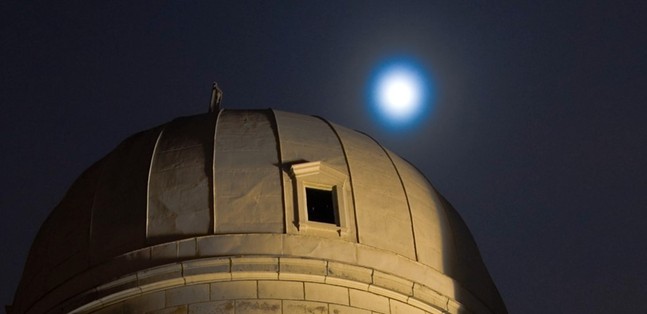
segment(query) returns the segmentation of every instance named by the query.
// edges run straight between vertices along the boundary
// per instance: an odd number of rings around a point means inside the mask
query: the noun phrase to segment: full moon
[[[405,118],[415,112],[417,107],[420,106],[420,97],[421,91],[420,80],[412,73],[405,68],[396,68],[387,73],[380,79],[378,89],[380,106],[387,112],[397,118]]]
[[[374,111],[378,116],[382,120],[389,126],[400,129],[412,126],[427,112],[430,101],[430,82],[422,67],[410,58],[396,58],[383,63],[374,73],[369,86],[369,102]]]

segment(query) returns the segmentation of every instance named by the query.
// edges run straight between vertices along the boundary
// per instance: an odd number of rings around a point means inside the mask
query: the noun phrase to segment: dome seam
[[[281,197],[283,212],[282,210],[283,220],[283,233],[288,234],[288,220],[286,211],[287,207],[285,196],[285,183],[283,179],[283,171],[282,167],[283,163],[283,155],[282,144],[279,127],[279,124],[276,113],[274,109],[268,108],[273,118],[273,122],[272,124],[275,138],[276,138],[277,147],[278,153],[277,151],[278,163],[279,175],[281,186]]]
[[[158,135],[151,155],[147,177],[147,181],[146,192],[147,192],[146,199],[146,219],[145,232],[146,242],[148,242],[149,236],[149,232],[150,210],[150,186],[151,175],[153,167],[155,161],[159,143],[163,135],[166,128],[166,124],[160,131]]]
[[[392,165],[397,175],[399,180],[406,200],[409,217],[411,224],[411,229],[413,241],[413,245],[415,260],[419,261],[418,251],[417,244],[412,212],[408,194],[401,175],[391,156],[385,147],[383,146],[376,140],[371,136],[365,133],[359,132],[370,138],[374,142],[375,142],[377,146],[381,148],[388,158]]]
[[[212,223],[210,227],[212,234],[216,234],[216,225],[217,227],[216,217],[216,166],[215,162],[216,158],[216,145],[218,129],[218,126],[222,113],[226,110],[222,107],[218,112],[216,116],[216,120],[214,124],[214,128],[212,140],[213,141],[211,161],[211,170],[212,174],[211,183],[211,192],[210,194]]]
[[[351,187],[351,192],[353,208],[353,215],[354,219],[356,243],[360,243],[360,232],[358,224],[356,201],[355,192],[353,186],[353,176],[351,172],[349,161],[345,146],[338,132],[332,123],[323,118],[319,116],[313,116],[319,119],[328,125],[335,135],[340,145],[341,149],[343,153],[346,166],[348,173],[348,177],[349,183]]]

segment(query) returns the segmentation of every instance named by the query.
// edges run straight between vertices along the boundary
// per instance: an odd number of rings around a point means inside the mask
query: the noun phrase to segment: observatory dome
[[[460,216],[417,169],[367,135],[329,122],[322,118],[272,110],[222,110],[218,112],[180,118],[129,137],[80,176],[42,226],[32,246],[10,313],[145,313],[355,313],[507,313],[503,303],[483,263],[474,240]]]

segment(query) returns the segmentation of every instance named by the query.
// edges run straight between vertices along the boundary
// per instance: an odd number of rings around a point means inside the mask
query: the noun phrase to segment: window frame
[[[341,172],[330,167],[319,161],[307,162],[291,165],[290,173],[293,183],[296,209],[293,223],[298,233],[302,233],[311,234],[328,237],[342,237],[346,238],[349,234],[347,202],[344,191],[348,186],[348,176]],[[310,188],[322,190],[332,191],[334,212],[338,220],[335,224],[308,220],[306,190],[306,188]]]

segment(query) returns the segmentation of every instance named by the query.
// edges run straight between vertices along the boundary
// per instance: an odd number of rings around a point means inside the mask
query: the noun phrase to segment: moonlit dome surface
[[[429,287],[483,313],[505,313],[505,307],[484,265],[470,233],[458,214],[415,167],[385,148],[368,136],[316,117],[272,110],[224,110],[217,114],[213,113],[184,117],[131,136],[82,174],[43,224],[32,246],[13,305],[15,314],[31,309],[51,309],[59,298],[67,300],[77,293],[89,298],[101,284],[154,266],[216,256],[244,255],[297,256],[343,262],[395,274],[405,269],[420,269],[415,273],[404,272],[401,276]],[[294,192],[291,177],[299,165],[320,165],[336,180],[345,181],[343,188],[337,191],[343,198],[346,230],[329,234],[302,233],[294,225]],[[156,259],[156,249],[171,244],[178,249]],[[220,241],[218,246],[201,247],[202,243],[214,243]],[[376,254],[387,256],[388,260],[370,258]]]

